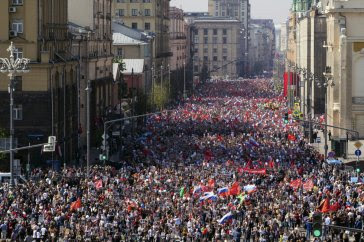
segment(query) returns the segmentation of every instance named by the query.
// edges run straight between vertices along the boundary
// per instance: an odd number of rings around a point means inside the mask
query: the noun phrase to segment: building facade
[[[363,80],[364,72],[364,29],[362,25],[364,18],[364,2],[360,0],[350,0],[346,1],[332,0],[326,0],[322,2],[327,21],[327,39],[326,43],[327,51],[327,66],[331,67],[331,77],[334,84],[328,87],[328,123],[337,126],[357,130],[362,139],[364,136],[364,84]],[[346,137],[346,132],[338,129],[332,129],[333,137],[340,139]]]
[[[194,21],[194,26],[195,30],[194,39],[195,53],[193,61],[194,73],[208,72],[212,76],[217,76],[221,77],[228,76],[233,78],[238,76],[241,57],[240,40],[241,36],[240,29],[240,22],[235,19],[212,17],[208,17],[206,18],[199,18]]]
[[[162,65],[165,70],[169,63],[169,58],[173,55],[170,51],[169,38],[169,0],[160,0],[156,1],[146,0],[140,0],[126,1],[114,0],[112,4],[112,15],[114,19],[131,28],[146,32],[147,33],[154,37],[153,42],[153,55],[154,62],[153,66],[160,68]],[[162,73],[167,76],[166,72],[160,71],[156,72],[158,77]]]
[[[16,47],[16,57],[30,58],[30,72],[21,76],[17,77],[17,84],[15,90],[15,107],[20,114],[15,121],[15,136],[18,140],[18,146],[24,146],[30,144],[29,135],[39,135],[44,138],[40,142],[46,141],[48,136],[52,135],[56,136],[60,150],[53,158],[68,162],[74,158],[77,152],[78,132],[77,90],[77,61],[70,53],[70,45],[67,27],[68,18],[67,11],[67,1],[57,0],[50,1],[46,0],[31,0],[25,1],[5,0],[0,2],[0,57],[6,57],[10,56],[6,50],[12,41]],[[0,126],[5,128],[9,127],[9,108],[8,79],[6,75],[0,74]],[[36,158],[32,161],[39,161],[39,150],[31,152],[31,156]],[[25,155],[20,151],[16,156]]]
[[[86,97],[86,89],[89,82],[91,92],[90,115],[90,120],[99,120],[105,117],[108,108],[115,105],[118,101],[118,85],[113,83],[112,68],[112,62],[113,58],[112,49],[111,12],[111,0],[77,0],[79,1],[68,0],[68,18],[70,38],[72,44],[71,51],[73,57],[77,58],[78,62],[79,70],[77,79],[79,80],[79,129],[85,132],[80,132],[80,149],[86,144],[86,111],[88,103]],[[91,122],[91,136],[94,137],[94,134],[98,127],[97,122]]]
[[[267,19],[252,19],[250,25],[250,33],[251,43],[249,53],[249,73],[252,75],[271,75],[273,68],[273,60],[275,56],[275,50],[276,52],[275,44],[276,42],[275,37],[275,28],[273,20]]]
[[[175,71],[182,68],[187,62],[188,55],[187,42],[187,34],[188,28],[187,24],[184,20],[184,14],[183,10],[175,7],[171,7],[170,10],[170,48],[173,55],[170,62],[171,71]]]
[[[210,16],[219,17],[228,17],[236,19],[241,23],[240,29],[241,33],[241,37],[240,41],[241,47],[240,47],[242,59],[241,66],[239,71],[241,75],[245,75],[248,70],[248,58],[250,43],[250,36],[249,27],[251,16],[251,8],[249,0],[208,0],[208,11]]]

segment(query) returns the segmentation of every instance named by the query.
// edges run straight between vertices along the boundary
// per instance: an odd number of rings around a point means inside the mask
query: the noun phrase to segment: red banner
[[[307,181],[303,183],[303,189],[307,191],[311,191],[313,189],[314,185],[313,181],[314,180],[311,179],[307,180]]]
[[[295,180],[294,180],[290,182],[290,186],[295,189],[297,189],[301,186],[302,182],[301,179],[297,179]]]
[[[243,168],[239,168],[238,171],[239,173],[246,172],[252,174],[266,174],[266,169],[255,169]]]

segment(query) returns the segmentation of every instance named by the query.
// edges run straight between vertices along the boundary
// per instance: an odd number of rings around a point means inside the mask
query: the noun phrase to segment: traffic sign
[[[353,145],[358,149],[359,149],[364,145],[359,141],[358,141]]]
[[[355,151],[355,155],[359,157],[359,155],[360,157],[362,153],[361,150],[359,150],[359,149]]]
[[[321,137],[317,137],[316,139],[316,143],[321,143]]]

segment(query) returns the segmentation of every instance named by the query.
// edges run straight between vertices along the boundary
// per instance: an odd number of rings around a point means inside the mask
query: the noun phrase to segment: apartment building
[[[31,135],[38,135],[44,139],[39,141],[47,141],[47,136],[52,135],[57,136],[58,143],[61,151],[52,158],[68,162],[75,157],[78,138],[77,85],[77,62],[70,52],[70,45],[67,24],[68,20],[67,11],[69,2],[61,0],[1,0],[0,5],[0,57],[10,57],[6,50],[12,41],[16,47],[15,58],[25,57],[31,60],[29,73],[16,77],[17,82],[14,94],[15,110],[17,114],[15,122],[15,136],[18,140],[18,146],[24,146],[29,144]],[[4,128],[9,127],[9,110],[8,77],[0,73],[0,126]],[[35,161],[40,161],[40,151],[30,151]],[[15,155],[20,158],[24,157],[28,153],[20,152]]]
[[[249,28],[251,16],[251,8],[249,0],[208,0],[208,11],[210,16],[221,17],[228,17],[236,19],[241,23],[240,29],[241,35],[240,43],[241,45],[240,50],[242,51],[241,56],[242,54],[242,60],[239,72],[241,76],[247,74],[248,70],[248,58],[250,43],[250,35]]]
[[[154,66],[158,67],[162,66],[166,67],[169,63],[169,59],[172,55],[169,48],[169,6],[170,0],[127,0],[113,0],[112,7],[112,15],[114,19],[131,28],[143,31],[153,36],[153,52]]]
[[[222,76],[237,77],[239,74],[239,68],[241,65],[241,49],[240,41],[241,37],[240,26],[240,22],[236,19],[217,17],[207,17],[203,18],[199,18],[194,21],[194,41],[195,53],[193,63],[194,73],[199,73],[206,67],[211,76],[215,76],[224,77]]]

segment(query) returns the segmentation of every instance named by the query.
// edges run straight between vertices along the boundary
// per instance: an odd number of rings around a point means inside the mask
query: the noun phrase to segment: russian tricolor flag
[[[193,190],[193,194],[195,194],[201,192],[201,186],[195,186]]]
[[[232,219],[233,219],[233,214],[230,212],[226,214],[219,220],[218,219],[219,224],[223,224]]]
[[[249,193],[255,192],[257,188],[256,189],[256,185],[247,185],[245,186],[244,187],[244,191],[248,192]]]
[[[203,197],[200,198],[200,202],[207,201],[217,201],[217,197],[214,193],[213,195],[213,192],[208,192],[206,193],[205,193]]]
[[[217,194],[220,196],[227,196],[228,195],[228,191],[229,191],[228,187],[222,187],[224,188],[220,188],[217,190]]]

